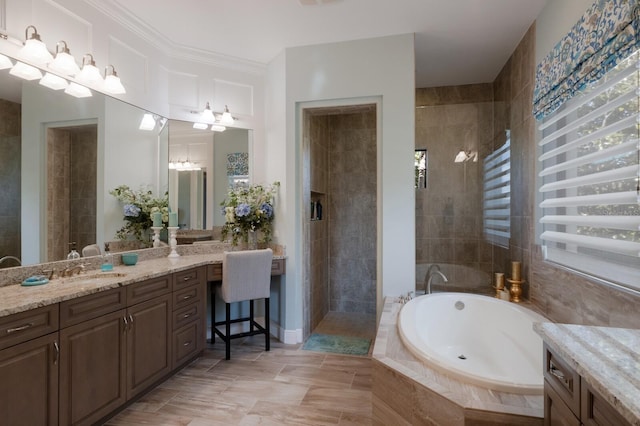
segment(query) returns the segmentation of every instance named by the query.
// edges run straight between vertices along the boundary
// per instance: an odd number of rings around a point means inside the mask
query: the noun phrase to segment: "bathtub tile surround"
[[[616,328],[584,326],[568,324],[538,323],[534,328],[551,348],[563,358],[588,383],[608,401],[630,424],[640,425],[640,368],[640,330]]]
[[[393,298],[386,297],[373,351],[373,423],[377,425],[396,424],[431,424],[452,426],[473,424],[512,425],[543,425],[543,395],[522,395],[490,390],[481,387],[463,383],[432,369],[416,358],[404,347],[397,330],[397,317],[402,305]]]

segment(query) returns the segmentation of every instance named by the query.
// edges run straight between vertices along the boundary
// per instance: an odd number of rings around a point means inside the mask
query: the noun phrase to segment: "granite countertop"
[[[195,252],[171,259],[165,255],[161,256],[139,260],[137,264],[132,266],[125,266],[117,262],[112,271],[102,272],[98,269],[90,269],[79,275],[67,278],[56,278],[44,285],[32,286],[20,286],[21,279],[14,280],[15,284],[0,287],[0,317],[22,312],[110,289],[126,286],[137,282],[196,267],[211,264],[222,263],[223,255],[222,251],[202,253],[202,248],[197,253],[195,249],[188,249]],[[274,259],[283,259],[287,256],[274,254]]]
[[[627,420],[633,425],[640,425],[640,329],[628,329],[549,323],[538,323],[533,328],[552,349],[572,367],[595,389]]]

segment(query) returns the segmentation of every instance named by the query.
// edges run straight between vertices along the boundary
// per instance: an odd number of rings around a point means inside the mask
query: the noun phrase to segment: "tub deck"
[[[386,297],[373,351],[373,411],[374,421],[383,424],[422,424],[430,421],[436,424],[447,425],[463,425],[471,421],[488,422],[497,425],[542,425],[544,414],[544,395],[526,395],[496,391],[461,382],[435,370],[416,358],[403,344],[397,329],[397,317],[402,305],[392,297]]]

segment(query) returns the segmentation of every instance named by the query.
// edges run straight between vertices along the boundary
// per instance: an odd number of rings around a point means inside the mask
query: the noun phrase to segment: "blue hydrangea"
[[[237,217],[242,217],[247,216],[250,214],[250,210],[251,210],[249,205],[245,203],[240,203],[235,209],[235,213]]]
[[[125,204],[124,207],[124,216],[127,217],[138,217],[141,211],[141,209],[137,206],[133,204]]]
[[[267,218],[271,218],[273,214],[273,209],[271,205],[267,203],[263,203],[260,207],[260,208],[267,217]]]

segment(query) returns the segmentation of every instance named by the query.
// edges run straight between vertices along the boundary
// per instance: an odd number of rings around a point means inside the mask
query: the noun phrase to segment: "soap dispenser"
[[[109,243],[105,243],[104,246],[104,252],[102,258],[101,271],[109,271],[113,270],[113,256],[110,252],[109,245]]]
[[[69,243],[70,247],[71,245],[71,249],[67,256],[67,260],[79,259],[80,257],[80,255],[76,248],[76,242]]]

